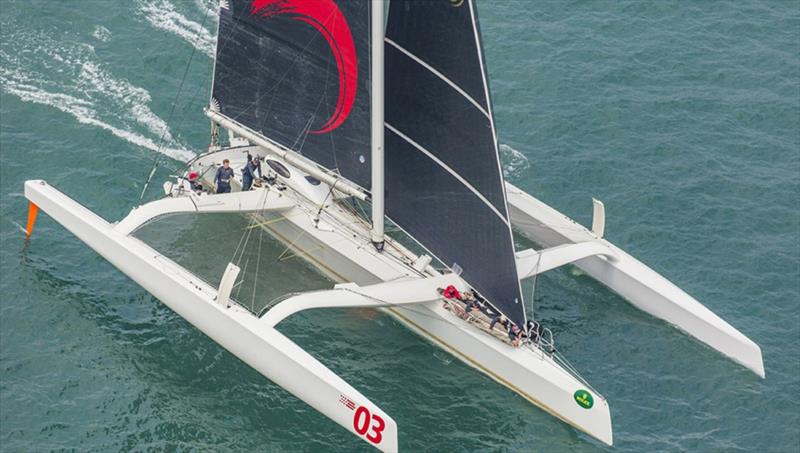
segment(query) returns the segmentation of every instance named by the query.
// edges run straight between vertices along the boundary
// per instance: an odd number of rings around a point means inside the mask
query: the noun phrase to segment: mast
[[[378,250],[382,250],[384,242],[384,199],[385,195],[384,184],[385,180],[384,143],[384,0],[372,0],[371,9],[371,137],[371,190],[372,212],[372,229],[371,234],[372,242]]]

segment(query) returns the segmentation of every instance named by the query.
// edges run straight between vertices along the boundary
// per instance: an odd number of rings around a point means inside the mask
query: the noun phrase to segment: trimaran
[[[613,436],[608,403],[556,353],[550,332],[534,323],[523,302],[520,281],[565,264],[576,266],[642,310],[668,322],[764,378],[761,348],[674,284],[603,238],[605,217],[603,204],[595,199],[592,229],[587,229],[503,179],[475,0],[391,0],[387,17],[382,0],[221,0],[211,99],[205,113],[212,121],[212,141],[208,151],[189,161],[187,171],[198,174],[207,190],[194,190],[185,175],[164,185],[166,197],[133,208],[126,218],[111,224],[40,179],[24,183],[29,204],[28,235],[41,209],[186,320],[256,370],[360,438],[384,452],[398,450],[398,423],[379,407],[280,332],[275,325],[298,311],[327,307],[378,307],[413,331],[554,416],[611,446]],[[230,262],[216,288],[131,235],[141,226],[168,213],[242,213],[339,284],[328,290],[290,295],[257,312],[230,297],[241,269]],[[485,301],[484,309],[466,313],[461,302],[441,298],[440,289],[451,285],[461,291],[472,290]],[[267,175],[250,191],[239,190],[248,155],[262,157]],[[502,326],[487,327],[490,313],[501,313],[511,326],[536,329],[524,341],[511,343]],[[237,172],[232,193],[215,194],[214,175],[225,158]],[[515,250],[511,228],[539,245],[539,249]],[[383,232],[387,217],[400,230],[394,239]],[[219,130],[228,130],[229,146],[219,146]],[[406,246],[398,237],[414,238],[416,246]],[[354,209],[355,203],[372,210],[370,215]]]

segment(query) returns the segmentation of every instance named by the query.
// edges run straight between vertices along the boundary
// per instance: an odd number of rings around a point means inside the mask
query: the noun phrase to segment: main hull
[[[535,347],[514,347],[469,324],[445,308],[438,302],[415,305],[411,307],[385,308],[380,309],[426,340],[446,351],[469,366],[483,373],[553,416],[609,445],[613,444],[613,438],[609,405],[603,397],[562,367],[549,355]],[[305,217],[286,215],[282,220],[276,216],[258,216],[267,231],[320,270],[324,274],[340,282],[352,281],[362,285],[395,280],[403,275],[403,268],[373,266],[374,260],[340,250],[328,244],[338,244],[336,239],[318,237],[319,230],[312,229],[303,221]],[[593,395],[594,405],[588,409],[575,402],[575,393],[585,391]],[[292,243],[290,238],[302,238]],[[371,249],[368,253],[374,259]]]
[[[444,350],[471,367],[485,374],[550,414],[609,445],[613,442],[610,412],[607,400],[555,361],[553,357],[534,347],[514,347],[462,320],[437,302],[418,304],[411,307],[380,308],[385,312],[425,339]],[[368,226],[353,227],[358,225],[348,213],[332,205],[325,209],[326,216],[317,218],[313,215],[324,200],[314,200],[314,194],[303,193],[306,178],[284,179],[290,188],[294,188],[298,205],[295,209],[279,213],[273,212],[250,214],[255,217],[255,223],[284,244],[297,256],[312,264],[322,273],[337,282],[354,282],[361,286],[418,276],[408,265],[416,256],[389,238],[383,253],[376,251],[369,242]],[[587,409],[575,401],[576,392],[588,392],[595,403]],[[203,168],[202,159],[194,163],[198,169]],[[208,156],[217,160],[223,157]],[[357,228],[355,232],[347,228]]]

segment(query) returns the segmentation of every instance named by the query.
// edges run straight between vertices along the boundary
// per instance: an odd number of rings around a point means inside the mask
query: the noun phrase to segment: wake
[[[152,100],[148,91],[116,78],[97,62],[93,46],[85,43],[63,44],[42,33],[21,30],[13,34],[13,40],[19,48],[10,53],[0,50],[0,83],[3,91],[16,97],[25,102],[48,106],[70,115],[79,123],[102,129],[123,140],[142,148],[161,153],[176,160],[185,161],[192,158],[195,154],[178,143],[172,135],[166,122],[154,113],[149,106]],[[54,75],[62,77],[62,81],[51,80]],[[105,33],[99,32],[102,38],[108,37]]]
[[[6,70],[0,70],[0,78],[4,91],[17,97],[23,101],[49,106],[71,115],[81,124],[85,124],[95,126],[107,131],[120,138],[133,144],[153,151],[160,152],[174,159],[184,161],[191,159],[195,154],[188,150],[181,148],[159,147],[155,141],[134,132],[116,127],[99,119],[90,102],[66,94],[48,92],[37,87],[12,80],[6,77]]]
[[[523,176],[524,172],[529,169],[530,163],[527,157],[521,152],[506,144],[500,144],[499,147],[502,167],[504,175],[507,179],[515,179]]]
[[[147,21],[155,28],[167,31],[181,38],[210,58],[214,59],[215,53],[216,41],[214,36],[200,23],[191,20],[176,10],[173,4],[165,0],[150,2],[139,3],[139,10]],[[203,10],[201,14],[206,14],[206,10],[211,7],[198,0],[197,8]],[[209,18],[217,18],[216,10],[207,11]],[[206,23],[213,23],[210,19]]]

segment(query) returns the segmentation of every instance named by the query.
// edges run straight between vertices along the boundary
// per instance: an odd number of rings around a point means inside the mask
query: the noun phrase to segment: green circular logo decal
[[[593,407],[593,403],[594,403],[592,395],[586,390],[579,389],[573,394],[576,403],[585,409],[589,409]]]

